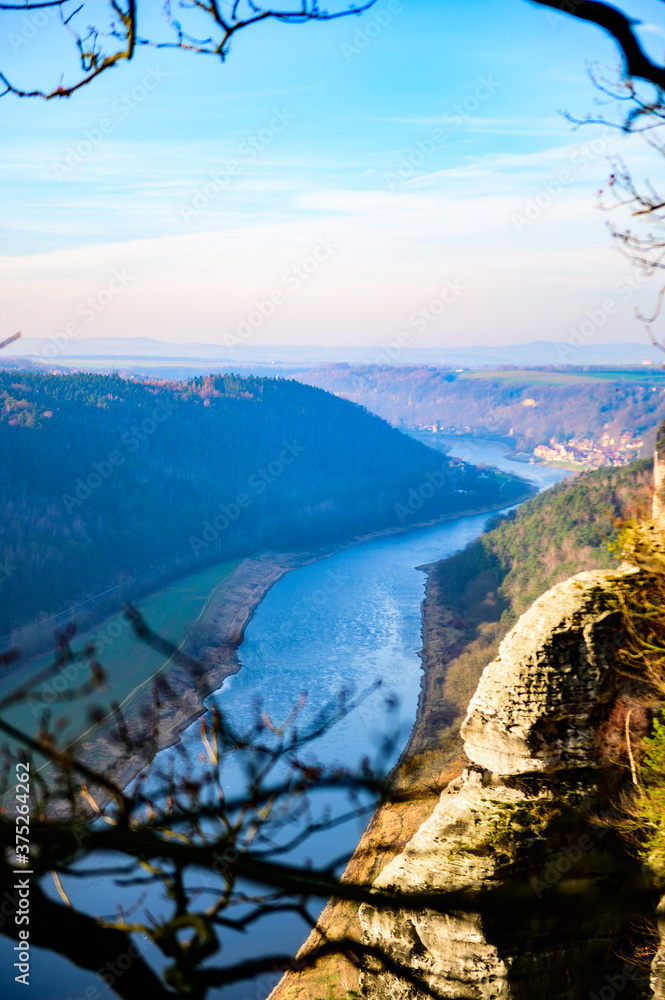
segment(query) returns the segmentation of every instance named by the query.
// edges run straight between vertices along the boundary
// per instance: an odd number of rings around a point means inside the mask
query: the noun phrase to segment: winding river
[[[239,651],[242,671],[227,679],[215,697],[236,725],[250,724],[258,700],[274,726],[283,723],[305,690],[307,697],[298,719],[301,727],[343,691],[367,696],[315,744],[316,757],[324,764],[355,767],[364,755],[375,757],[388,733],[395,738],[389,754],[382,759],[386,769],[395,762],[413,724],[420,686],[421,606],[426,575],[416,568],[452,554],[477,537],[493,514],[478,514],[367,542],[292,572],[273,587],[256,610]],[[36,952],[33,957],[30,993],[32,1000],[95,1000],[113,996],[98,979],[74,968],[50,953]],[[477,465],[489,465],[522,475],[543,490],[568,474],[562,469],[517,462],[508,457],[499,443],[465,438],[443,438],[437,435],[437,443],[448,446],[451,454]],[[242,937],[221,958],[226,965],[260,951],[293,953],[307,934],[300,920],[283,914]],[[357,822],[324,837],[306,852],[316,860],[352,850],[362,831]],[[112,913],[112,886],[91,873],[91,882],[76,889],[76,903],[99,913],[101,897],[109,900],[104,909]],[[278,977],[274,974],[260,982],[241,982],[215,994],[228,1000],[263,1000]],[[7,977],[8,998],[23,996],[20,988]],[[388,694],[395,696],[398,712],[386,713],[385,700]],[[182,736],[187,743],[198,739],[196,724]],[[6,960],[9,951],[3,938],[0,952]]]
[[[248,626],[239,654],[243,670],[226,680],[220,702],[235,720],[247,716],[258,693],[263,707],[275,724],[282,723],[305,689],[309,695],[302,722],[343,691],[361,693],[380,680],[383,685],[316,744],[317,756],[327,764],[352,764],[367,754],[372,755],[384,734],[381,725],[383,703],[387,694],[397,697],[403,724],[391,765],[407,740],[415,716],[420,686],[421,604],[424,596],[425,574],[416,568],[455,553],[477,537],[494,514],[478,514],[365,543],[290,573],[267,594]],[[470,439],[447,438],[451,453],[475,464],[493,465],[534,480],[543,489],[567,475],[564,471],[546,466],[519,463],[506,457],[501,444]],[[271,683],[265,683],[267,667]],[[392,716],[387,724],[394,729]]]

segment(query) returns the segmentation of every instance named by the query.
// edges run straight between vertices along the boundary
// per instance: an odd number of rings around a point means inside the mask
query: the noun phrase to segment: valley
[[[0,486],[5,517],[0,543],[4,598],[0,606],[0,629],[6,641],[33,655],[56,625],[75,607],[79,628],[101,620],[124,603],[148,595],[170,580],[220,562],[260,555],[265,551],[301,551],[345,542],[378,530],[403,527],[472,510],[504,505],[529,491],[522,481],[444,457],[362,410],[316,389],[283,379],[215,375],[182,383],[157,380],[138,381],[100,375],[50,375],[0,373],[0,442],[6,474]]]
[[[391,783],[404,802],[378,810],[364,834],[358,823],[333,837],[320,834],[309,848],[319,864],[333,853],[354,854],[346,877],[374,880],[432,810],[439,790],[463,767],[459,727],[483,669],[496,653],[500,639],[539,593],[580,569],[615,565],[606,545],[614,532],[612,516],[650,498],[650,461],[570,477],[562,470],[513,461],[501,444],[473,437],[432,435],[453,469],[462,469],[463,483],[492,484],[485,510],[523,500],[527,476],[541,488],[563,480],[505,516],[454,511],[470,494],[457,494],[452,513],[430,508],[417,492],[418,504],[393,500],[393,522],[364,541],[362,535],[298,551],[242,556],[180,578],[140,603],[150,624],[206,663],[205,675],[195,680],[187,672],[137,645],[125,622],[112,618],[75,637],[75,644],[95,643],[110,677],[104,697],[120,703],[128,733],[141,734],[141,712],[153,677],[165,679],[161,716],[161,766],[180,745],[194,749],[198,742],[200,710],[218,704],[241,727],[249,727],[257,704],[272,726],[279,728],[306,686],[308,693],[301,720],[304,725],[343,689],[352,694],[367,691],[380,679],[383,687],[312,748],[327,766],[358,759],[390,739],[392,750],[381,766],[392,770]],[[124,785],[145,763],[140,749],[130,753],[110,735],[117,716],[113,713],[86,730],[74,714],[62,732],[88,764],[112,774]],[[355,973],[335,958],[311,972],[283,981],[275,997],[314,1000],[332,977],[355,989]],[[238,945],[237,954],[249,959],[267,934],[293,952],[305,935],[298,920],[262,922],[259,932]],[[354,915],[332,903],[321,917],[328,934],[358,933]],[[34,730],[49,693],[44,689],[31,701],[7,715],[25,731]],[[38,406],[15,407],[15,394],[5,413],[28,415],[14,426],[37,431],[50,420]],[[422,481],[430,482],[442,455],[412,443],[427,460]],[[242,777],[232,762],[226,772],[227,788],[242,789]],[[91,981],[62,966],[63,980],[86,988]],[[78,905],[89,905],[92,888],[82,884],[76,895]],[[399,715],[385,713],[386,698],[399,704]],[[243,1000],[241,987],[224,993],[228,1000]],[[96,880],[94,898],[113,890]],[[429,527],[422,527],[423,509],[434,514]],[[428,575],[420,622],[423,570]],[[276,983],[275,975],[263,980],[266,991]],[[422,668],[416,655],[422,629]],[[3,682],[7,692],[14,682],[11,673]],[[41,659],[28,668],[34,672],[47,662]],[[61,966],[48,959],[53,976]],[[400,443],[411,440],[393,429]],[[36,968],[45,959],[36,952]]]
[[[418,652],[422,644],[421,604],[425,595],[424,565],[461,549],[478,537],[495,515],[491,512],[449,518],[427,526],[391,531],[344,548],[303,554],[299,559],[275,555],[239,563],[214,594],[205,614],[206,635],[214,634],[222,669],[209,663],[205,689],[193,690],[192,680],[171,667],[164,671],[174,689],[174,699],[165,698],[163,735],[166,748],[178,735],[195,757],[200,741],[198,716],[204,697],[207,710],[218,704],[240,728],[251,726],[257,702],[277,728],[286,720],[305,689],[309,694],[298,723],[304,727],[343,691],[369,696],[314,745],[312,753],[330,768],[341,761],[355,767],[365,755],[380,761],[383,739],[392,739],[391,755],[381,761],[385,770],[393,767],[411,733],[421,693],[423,663]],[[307,933],[300,918],[279,916],[259,923],[254,932],[234,940],[234,955],[251,957],[267,938],[294,953]],[[141,757],[112,744],[103,727],[83,738],[80,745],[89,763],[113,767],[128,780],[142,764]],[[365,823],[353,822],[313,838],[307,848],[316,864],[343,853],[351,856],[362,835]],[[497,468],[508,478],[522,470],[496,443],[459,439],[451,458]],[[157,654],[134,644],[125,624],[122,638],[100,657],[113,682],[113,670],[120,669],[123,676],[136,678],[141,658]],[[162,609],[177,608],[180,598],[206,577],[185,578],[157,595],[154,604],[140,602],[147,619],[170,626]],[[40,951],[34,956],[35,968],[50,968],[51,983],[74,984],[80,993],[99,982]],[[83,907],[115,895],[114,884],[92,877],[76,887],[73,898]],[[551,485],[568,474],[542,466],[530,468],[534,490]],[[225,785],[242,792],[245,776],[231,760],[224,765]],[[140,700],[124,705],[129,727],[140,724]],[[227,1000],[243,1000],[247,988],[243,983],[224,991]],[[177,751],[177,745],[158,756],[158,764],[166,770]],[[268,992],[279,978],[272,974],[256,985]],[[210,583],[217,572],[229,573],[230,566],[206,569]],[[395,697],[398,712],[388,710],[386,702]],[[101,691],[96,701],[108,702],[109,692]],[[223,637],[233,637],[233,644],[219,643]],[[419,810],[428,808],[429,799],[422,799]],[[88,638],[76,637],[76,646]]]
[[[423,440],[434,443],[440,436],[473,435],[500,440],[526,459],[556,461],[580,468],[627,464],[635,457],[652,453],[658,423],[665,417],[665,372],[654,366],[615,368],[606,367],[529,369],[469,370],[457,371],[429,366],[366,366],[350,365],[331,365],[291,376],[357,403]]]
[[[650,502],[653,465],[648,460],[624,469],[601,470],[562,480],[506,516],[496,518],[477,539],[455,554],[419,567],[427,576],[422,612],[422,677],[415,723],[390,779],[394,800],[376,811],[345,872],[345,878],[362,882],[376,880],[432,812],[445,786],[460,775],[466,764],[459,730],[484,669],[495,657],[502,639],[536,597],[579,571],[618,567],[618,561],[607,548],[614,529],[610,518],[634,504]],[[286,975],[272,995],[273,1000],[309,1000],[318,997],[331,979],[346,983],[346,989],[357,989],[357,971],[337,956],[318,964],[315,970]],[[324,913],[320,924],[329,937],[361,934],[353,908],[333,901]],[[475,447],[483,458],[505,465],[495,445],[493,453],[476,441],[459,440],[459,452],[468,456],[468,446]],[[321,939],[313,933],[303,947],[303,955]],[[540,474],[558,472],[535,467]]]
[[[380,1000],[665,1000],[665,184],[665,22],[662,5],[614,0],[454,4],[373,0],[212,1],[0,0],[4,210],[0,234],[0,1000]]]

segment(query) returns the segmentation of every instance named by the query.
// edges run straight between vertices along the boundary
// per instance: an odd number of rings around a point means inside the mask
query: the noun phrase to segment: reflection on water
[[[364,755],[374,756],[385,733],[394,731],[395,720],[385,712],[385,696],[390,693],[399,698],[400,730],[390,763],[397,757],[414,721],[420,685],[421,606],[426,576],[415,567],[446,557],[464,547],[481,533],[492,514],[479,514],[368,542],[290,573],[272,588],[256,611],[240,648],[241,672],[227,679],[215,698],[236,727],[251,723],[257,697],[275,725],[285,720],[305,689],[309,696],[299,724],[312,719],[326,702],[336,699],[341,690],[360,692],[372,689],[378,679],[382,688],[373,690],[359,708],[335,725],[316,745],[316,756],[324,763],[355,767]],[[32,1000],[82,996],[86,987],[97,988],[99,998],[113,995],[96,978],[80,973],[52,955],[37,951],[33,960]],[[474,464],[492,465],[532,480],[541,490],[568,475],[564,470],[516,462],[506,457],[501,444],[474,439],[447,438],[450,453]],[[295,952],[306,933],[300,920],[287,914],[260,924],[238,940],[223,959],[226,964],[256,954],[261,950]],[[314,861],[354,848],[360,832],[356,823],[319,838],[305,850]],[[76,892],[77,903],[112,912],[116,889],[106,881],[98,881]],[[273,975],[258,983],[241,983],[214,994],[232,1000],[263,1000],[277,976]],[[193,745],[199,738],[196,724],[183,735],[184,741]],[[22,996],[12,982],[8,997]],[[1,952],[5,958],[10,950],[4,938]],[[235,783],[231,773],[224,784]]]
[[[252,619],[239,652],[243,670],[225,682],[219,702],[234,720],[246,718],[257,693],[274,723],[284,720],[304,689],[308,692],[311,713],[344,689],[358,692],[382,680],[382,688],[367,699],[357,711],[317,744],[317,754],[327,763],[356,761],[373,750],[381,734],[382,702],[388,693],[397,695],[404,724],[402,746],[414,720],[420,684],[421,604],[424,594],[425,575],[415,567],[438,560],[460,550],[481,533],[492,514],[480,514],[365,543],[287,575],[267,595]],[[495,466],[530,479],[542,490],[568,474],[560,469],[517,462],[507,457],[502,444],[475,439],[445,438],[450,453],[474,464]]]

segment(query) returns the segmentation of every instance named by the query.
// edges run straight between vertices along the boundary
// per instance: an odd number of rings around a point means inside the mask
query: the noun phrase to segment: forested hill
[[[665,376],[663,371],[646,369],[629,372],[599,370],[559,370],[533,369],[459,373],[430,366],[374,366],[330,365],[292,376],[305,383],[318,386],[362,405],[394,425],[409,428],[435,424],[443,431],[512,439],[517,449],[532,450],[537,444],[547,444],[551,436],[562,442],[572,438],[599,437],[606,431],[613,438],[627,432],[644,437],[648,452],[653,445],[657,426],[665,417]]]
[[[580,571],[618,565],[608,545],[615,533],[614,518],[624,512],[643,507],[650,499],[652,483],[652,460],[640,460],[627,467],[595,470],[564,481],[533,498],[506,517],[462,551],[430,567],[425,613],[427,669],[443,679],[437,717],[452,724],[447,736],[455,738],[483,668],[495,657],[500,640],[540,594]],[[446,738],[434,725],[429,727],[433,740]]]
[[[53,612],[123,583],[117,594],[129,598],[145,578],[264,551],[302,549],[393,526],[405,526],[449,513],[495,505],[526,493],[523,481],[451,461],[398,431],[367,411],[315,388],[281,379],[210,375],[186,383],[126,380],[114,375],[0,372],[0,443],[3,522],[0,537],[0,635],[40,613]]]

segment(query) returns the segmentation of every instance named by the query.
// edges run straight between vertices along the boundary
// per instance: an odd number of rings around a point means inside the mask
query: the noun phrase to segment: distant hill
[[[0,485],[0,634],[45,612],[55,612],[113,587],[115,604],[138,593],[146,575],[153,583],[165,575],[270,549],[286,551],[309,548],[392,527],[402,527],[462,511],[499,505],[525,493],[526,483],[507,475],[484,472],[427,448],[362,409],[315,388],[282,379],[227,376],[199,378],[186,383],[125,380],[116,375],[47,375],[30,372],[0,372],[0,453],[3,469]]]
[[[208,360],[241,367],[276,365],[302,369],[320,365],[341,363],[406,366],[428,364],[453,368],[510,365],[638,365],[647,360],[655,366],[662,364],[663,354],[645,341],[621,344],[570,345],[566,343],[539,341],[513,345],[463,345],[452,347],[409,348],[392,346],[387,337],[384,345],[344,346],[317,346],[254,344],[222,345],[206,343],[172,343],[150,338],[107,337],[91,338],[56,336],[47,338],[24,337],[11,346],[12,354],[31,357],[48,362],[106,358],[110,360],[141,358],[145,360],[171,359]]]
[[[0,370],[13,371],[40,371],[45,372],[50,370],[50,366],[26,357],[16,357],[7,355],[4,353],[0,353]]]
[[[436,425],[446,433],[462,433],[511,440],[517,450],[530,450],[554,437],[560,441],[589,436],[599,437],[604,433],[619,437],[625,430],[644,438],[647,453],[652,450],[657,426],[665,416],[665,372],[646,368],[629,370],[514,370],[458,373],[425,366],[398,367],[348,366],[328,366],[291,376],[363,405],[396,426],[411,428]]]

